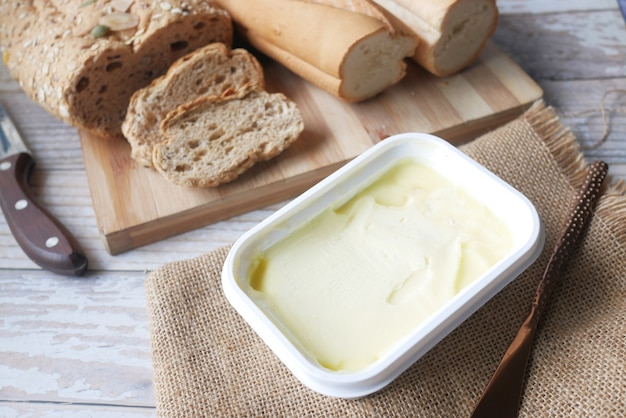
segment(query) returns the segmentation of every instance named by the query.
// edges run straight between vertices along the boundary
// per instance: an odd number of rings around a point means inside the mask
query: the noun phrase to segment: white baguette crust
[[[125,2],[105,0],[87,1],[83,0],[29,1],[0,0],[0,42],[5,63],[13,76],[28,95],[52,114],[72,125],[103,135],[121,135],[120,127],[130,98],[134,92],[165,72],[176,59],[204,45],[215,42],[232,43],[232,24],[229,14],[210,0],[170,0],[164,1],[134,0],[127,10],[121,11],[113,7]],[[132,28],[109,31],[105,36],[95,38],[90,34],[93,28],[104,22],[109,25],[128,17],[134,24]]]
[[[252,2],[246,0],[218,0],[219,4],[229,11],[239,28],[253,46],[304,78],[346,101],[354,102],[371,98],[403,78],[407,69],[404,58],[412,55],[416,44],[414,37],[397,32],[380,11],[364,0],[355,1],[337,0],[258,0]]]
[[[263,89],[265,84],[263,70],[254,56],[244,49],[229,50],[224,44],[214,43],[201,48],[177,60],[170,68],[166,74],[152,81],[151,84],[139,90],[132,96],[122,128],[122,132],[131,145],[131,157],[146,167],[152,167],[152,153],[154,144],[163,140],[159,126],[167,114],[181,105],[192,101],[202,96],[217,96],[242,94],[250,89]]]
[[[373,0],[388,12],[395,24],[414,34],[419,40],[413,59],[421,66],[430,72],[438,76],[446,76],[456,73],[470,65],[479,55],[496,28],[498,19],[498,11],[495,0]]]
[[[234,180],[257,162],[270,159],[279,154],[298,138],[304,127],[302,116],[295,104],[280,93],[269,93],[265,91],[253,90],[241,97],[202,97],[193,102],[181,106],[168,114],[161,124],[161,129],[166,140],[154,146],[153,162],[156,168],[164,177],[175,184],[192,188],[214,187]]]
[[[298,0],[304,3],[318,4],[365,15],[376,19],[385,24],[386,28],[393,34],[397,33],[396,28],[383,11],[376,5],[369,0]]]

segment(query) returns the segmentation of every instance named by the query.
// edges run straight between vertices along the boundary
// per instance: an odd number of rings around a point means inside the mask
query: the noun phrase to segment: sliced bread
[[[155,145],[153,157],[154,166],[167,180],[182,186],[198,188],[214,187],[220,184],[232,181],[259,161],[267,160],[279,154],[298,138],[304,127],[302,116],[296,104],[280,93],[270,93],[259,90],[254,90],[242,97],[202,97],[193,102],[181,106],[167,116],[161,124],[161,131],[166,140]]]
[[[214,43],[197,50],[175,62],[164,76],[154,80],[150,85],[137,91],[132,97],[122,127],[122,132],[130,144],[132,158],[146,167],[152,167],[152,153],[154,145],[163,140],[159,127],[161,122],[167,114],[183,104],[188,103],[202,96],[215,96],[244,94],[248,88],[264,88],[263,69],[254,56],[244,49],[231,50],[221,43]]]
[[[415,35],[419,41],[412,59],[430,72],[438,76],[447,76],[458,72],[470,65],[477,58],[496,28],[498,19],[498,9],[495,0],[372,0],[385,9],[394,23],[406,31]]]
[[[0,48],[3,52],[4,63],[26,94],[58,118],[76,127],[106,137],[121,135],[120,127],[132,94],[138,89],[146,86],[155,78],[164,74],[174,61],[198,48],[218,41],[231,46],[233,36],[232,21],[227,12],[210,0],[170,0],[161,2],[150,0],[118,1],[65,0],[61,1],[0,1]]]

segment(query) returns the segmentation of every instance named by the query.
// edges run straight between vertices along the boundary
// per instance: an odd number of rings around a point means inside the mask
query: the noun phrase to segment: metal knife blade
[[[44,209],[37,201],[29,185],[28,181],[35,163],[31,154],[1,103],[0,104],[0,205],[7,222],[17,242],[29,258],[44,269],[63,275],[80,276],[87,268],[87,260],[71,235],[64,226]]]

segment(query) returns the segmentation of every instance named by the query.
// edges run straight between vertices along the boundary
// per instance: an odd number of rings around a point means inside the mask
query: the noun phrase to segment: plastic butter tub
[[[391,382],[535,261],[543,247],[544,236],[542,224],[534,207],[526,197],[444,140],[426,134],[408,133],[390,137],[371,148],[273,214],[241,237],[233,246],[225,261],[222,274],[222,285],[228,301],[296,377],[309,388],[324,395],[343,398],[358,398],[379,390]]]

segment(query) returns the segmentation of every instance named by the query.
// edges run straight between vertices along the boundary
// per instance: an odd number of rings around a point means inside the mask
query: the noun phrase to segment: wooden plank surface
[[[520,67],[493,44],[489,44],[476,64],[457,75],[441,79],[428,74],[410,63],[405,80],[371,100],[356,104],[346,104],[271,61],[263,61],[269,90],[283,92],[298,104],[304,116],[305,129],[299,140],[280,156],[269,162],[259,164],[232,183],[215,188],[200,190],[187,189],[167,182],[157,172],[141,167],[130,158],[130,147],[124,140],[100,138],[81,131],[81,139],[87,175],[99,228],[110,253],[117,254],[239,214],[247,212],[295,196],[377,142],[393,134],[411,131],[434,133],[456,144],[469,140],[514,118],[542,95],[542,90]]]
[[[19,249],[0,213],[0,417],[156,417],[154,394],[151,382],[150,344],[146,334],[149,327],[142,284],[148,272],[170,262],[196,257],[228,244],[279,208],[284,202],[264,207],[114,256],[106,251],[98,230],[77,132],[73,128],[54,119],[25,97],[0,61],[0,96],[37,159],[37,166],[32,178],[35,193],[78,238],[90,260],[90,273],[78,280],[68,279],[40,270]],[[600,110],[603,96],[611,91],[626,90],[626,27],[614,0],[498,0],[502,23],[493,40],[543,87],[545,100],[555,107],[564,125],[572,129],[589,160],[601,157],[611,161],[610,171],[613,176],[626,180],[626,94],[611,93],[605,99],[611,131],[603,145],[587,148],[606,131]],[[47,333],[71,336],[81,344],[58,344],[45,337]],[[115,355],[100,356],[103,350],[121,354],[120,361]],[[42,382],[57,382],[42,393]],[[127,364],[131,352],[136,358],[134,365]],[[119,377],[108,375],[106,370],[117,370]],[[120,310],[128,310],[129,315],[110,314]],[[622,387],[615,396],[626,396]],[[35,371],[41,379],[31,379]],[[608,53],[597,54],[600,48]],[[40,337],[27,340],[32,335]]]
[[[0,391],[3,401],[0,405],[0,416],[9,416],[2,413],[2,403],[22,401],[26,396],[40,404],[49,404],[45,410],[55,410],[50,405],[64,403],[81,404],[95,406],[94,398],[102,405],[116,404],[139,409],[154,405],[150,351],[149,346],[150,336],[145,307],[143,292],[143,280],[118,274],[101,274],[89,281],[75,280],[57,281],[49,280],[40,272],[16,274],[0,270],[0,316],[2,320],[2,354],[0,366]],[[16,288],[30,289],[19,293],[11,291]],[[25,327],[31,330],[26,333],[19,331]],[[28,353],[22,350],[28,346]]]

